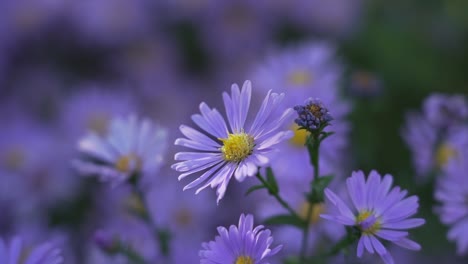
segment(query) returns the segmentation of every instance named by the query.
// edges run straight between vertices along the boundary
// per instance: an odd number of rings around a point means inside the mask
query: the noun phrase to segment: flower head
[[[91,132],[85,137],[79,141],[78,148],[85,156],[85,160],[76,160],[74,163],[80,172],[89,175],[97,174],[103,181],[111,181],[115,184],[128,179],[136,174],[146,175],[156,172],[159,168],[162,162],[162,158],[166,145],[166,130],[154,124],[149,119],[138,120],[136,116],[130,116],[127,118],[116,118],[111,121],[108,134],[104,136],[100,136],[94,132]]]
[[[176,139],[175,144],[197,150],[197,152],[180,152],[175,155],[175,159],[180,161],[171,167],[177,171],[183,173],[179,176],[180,180],[192,174],[202,172],[201,176],[186,186],[184,190],[203,184],[196,193],[209,186],[217,187],[218,203],[222,198],[233,175],[238,181],[242,181],[248,176],[254,176],[257,172],[258,167],[267,165],[269,161],[268,154],[275,150],[273,146],[290,137],[291,131],[278,131],[282,123],[291,113],[293,109],[287,109],[282,114],[277,113],[278,106],[285,95],[268,92],[251,126],[247,130],[245,124],[250,104],[251,94],[251,82],[246,80],[241,91],[236,84],[232,85],[231,96],[225,92],[223,96],[229,127],[219,112],[215,109],[210,109],[204,102],[200,104],[201,114],[192,115],[192,120],[202,129],[209,134],[209,136],[185,125],[180,126],[180,130],[187,138]]]
[[[47,242],[36,246],[32,248],[25,248],[23,244],[23,240],[18,237],[14,237],[8,245],[4,240],[0,238],[0,263],[17,264],[58,264],[63,263],[63,258],[60,249],[56,248],[52,244]]]
[[[382,180],[381,177],[376,171],[372,171],[366,181],[362,170],[354,173],[351,177],[347,179],[347,190],[355,210],[351,210],[337,195],[330,190],[326,188],[325,193],[327,197],[339,210],[339,212],[331,215],[321,215],[322,217],[342,224],[348,226],[352,226],[356,228],[360,231],[360,237],[357,249],[357,256],[362,257],[365,248],[370,253],[377,252],[386,263],[394,263],[393,258],[377,237],[394,243],[399,246],[412,250],[418,250],[421,248],[419,244],[407,238],[408,234],[405,230],[423,225],[426,220],[417,218],[408,218],[417,212],[418,204],[418,196],[412,196],[404,198],[408,192],[397,187],[391,188],[393,180],[392,175],[385,175]]]
[[[297,113],[299,117],[294,121],[299,127],[310,131],[314,131],[324,127],[329,124],[329,122],[333,119],[328,110],[319,99],[308,98],[304,105],[299,105],[294,107],[294,109]]]
[[[203,249],[200,252],[201,259],[200,263],[205,264],[263,264],[267,263],[265,259],[276,254],[281,250],[282,246],[280,245],[272,249],[270,247],[273,241],[270,230],[266,229],[261,225],[254,228],[253,225],[253,216],[241,214],[238,226],[231,225],[229,230],[224,227],[218,227],[219,236],[216,237],[214,241],[202,244]]]
[[[459,255],[468,253],[468,176],[466,178],[468,167],[466,152],[464,153],[460,153],[459,160],[451,160],[447,166],[443,171],[443,177],[439,177],[437,183],[435,193],[435,199],[440,202],[440,206],[435,209],[440,218],[442,223],[450,226],[448,233],[448,239],[457,243],[457,252]]]

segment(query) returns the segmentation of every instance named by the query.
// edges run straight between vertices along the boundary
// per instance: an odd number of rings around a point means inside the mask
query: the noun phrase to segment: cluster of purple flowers
[[[353,171],[354,155],[360,149],[352,141],[350,114],[355,110],[354,103],[342,90],[343,82],[356,95],[371,97],[383,91],[383,82],[376,73],[351,69],[338,57],[339,39],[346,37],[359,23],[362,1],[322,0],[265,1],[105,0],[61,1],[35,0],[5,0],[0,5],[0,264],[154,264],[204,263],[208,264],[349,263],[356,257],[365,262],[401,263],[419,255],[403,256],[394,246],[419,252],[426,242],[408,231],[430,222],[426,211],[418,216],[423,196],[410,187],[400,188],[399,167],[382,176],[373,169],[366,178],[364,171]],[[423,102],[422,110],[408,113],[401,135],[410,150],[418,183],[433,184],[436,205],[430,205],[435,217],[448,227],[447,240],[455,242],[458,256],[468,253],[468,102],[465,96],[435,93]],[[303,39],[293,44],[283,45],[282,30],[290,27],[307,36],[323,36],[333,40]],[[239,225],[230,225],[236,219]]]

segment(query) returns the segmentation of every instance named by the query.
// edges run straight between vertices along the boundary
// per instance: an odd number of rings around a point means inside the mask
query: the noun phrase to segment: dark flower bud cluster
[[[310,131],[315,131],[319,129],[322,129],[329,124],[329,123],[333,118],[328,111],[328,110],[319,99],[308,98],[304,105],[299,105],[294,107],[294,110],[298,113],[298,118],[294,121],[299,127]]]

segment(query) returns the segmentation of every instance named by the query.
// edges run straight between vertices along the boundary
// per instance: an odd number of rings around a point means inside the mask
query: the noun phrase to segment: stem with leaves
[[[256,175],[257,179],[259,179],[262,184],[263,185],[253,186],[257,189],[266,188],[271,196],[273,196],[281,205],[283,207],[293,216],[299,219],[300,219],[300,217],[292,207],[283,199],[281,197],[279,194],[279,189],[275,179],[274,178],[271,168],[267,168],[267,180],[265,180],[261,175],[259,170]]]
[[[306,144],[314,171],[313,177],[318,180],[319,174],[319,150],[321,141],[320,138],[320,133],[313,133],[308,136]],[[301,243],[300,259],[304,261],[306,257],[306,253],[308,242],[308,235],[310,226],[310,222],[312,214],[314,204],[309,199],[309,204],[306,215],[306,224],[303,230],[302,242]],[[313,192],[313,180],[311,183],[311,192]]]
[[[156,226],[149,213],[144,193],[139,187],[137,183],[139,176],[135,175],[131,177],[130,182],[132,184],[134,192],[137,197],[137,202],[141,203],[141,210],[134,210],[133,213],[145,222],[152,230],[156,238],[159,242],[161,253],[165,256],[169,256],[169,245],[170,235],[169,231],[165,229],[161,229]]]

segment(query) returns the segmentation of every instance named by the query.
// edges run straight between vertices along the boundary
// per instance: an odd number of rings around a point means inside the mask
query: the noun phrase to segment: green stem
[[[143,205],[144,210],[145,211],[137,215],[139,215],[141,219],[145,221],[147,225],[151,227],[154,234],[159,241],[160,249],[164,257],[169,255],[169,245],[168,240],[170,239],[170,235],[167,230],[160,229],[156,226],[149,213],[148,212],[148,207],[144,194],[141,190],[135,183],[134,185],[134,190],[139,199]]]
[[[335,256],[336,254],[340,253],[341,250],[350,246],[359,239],[360,235],[357,233],[360,232],[356,230],[351,227],[347,227],[347,232],[346,236],[335,244],[325,255],[327,257]]]
[[[309,136],[307,143],[307,147],[314,170],[314,176],[313,174],[314,179],[319,178],[319,152],[320,142],[321,142],[319,138],[320,134],[318,133],[314,133]],[[305,262],[308,243],[308,235],[310,227],[310,221],[312,214],[314,204],[310,203],[307,210],[306,218],[306,222],[303,230],[302,243],[301,241],[300,261]],[[312,188],[313,180],[311,182],[311,191],[313,190]]]
[[[265,180],[260,174],[260,172],[259,171],[256,175],[256,176],[260,181],[268,190],[270,194],[271,195],[287,210],[288,210],[290,214],[298,218],[299,219],[301,219],[299,215],[296,212],[287,202],[283,200],[279,194],[273,190],[271,186]]]
[[[130,263],[139,264],[146,264],[146,262],[143,257],[129,247],[123,246],[122,245],[119,249],[119,252],[126,256]]]

